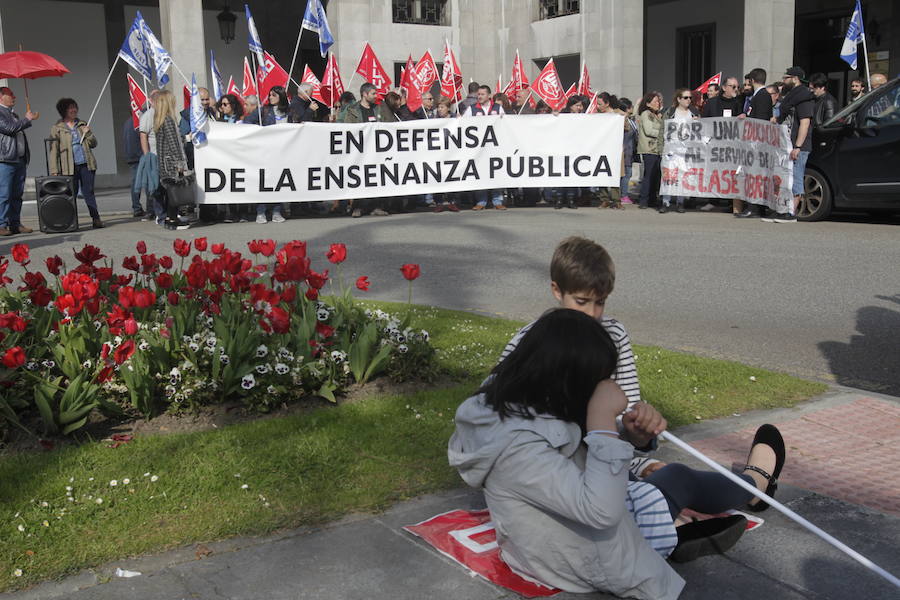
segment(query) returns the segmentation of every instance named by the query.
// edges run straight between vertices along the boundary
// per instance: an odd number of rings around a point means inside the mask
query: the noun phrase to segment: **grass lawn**
[[[404,498],[463,484],[446,463],[446,447],[456,406],[477,386],[520,323],[419,306],[412,325],[429,331],[442,365],[460,378],[458,385],[397,396],[374,396],[364,400],[282,418],[262,420],[206,432],[141,437],[114,450],[99,442],[42,453],[0,457],[0,591],[15,589],[116,559],[186,544],[323,522],[353,511],[376,511]],[[825,391],[825,385],[727,362],[705,359],[650,347],[636,347],[644,398],[660,408],[673,426],[758,408],[790,405]],[[401,305],[377,304],[387,310],[399,310]]]

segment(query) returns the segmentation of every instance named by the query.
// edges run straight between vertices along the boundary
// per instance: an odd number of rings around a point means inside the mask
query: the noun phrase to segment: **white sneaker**
[[[267,222],[266,216],[263,214],[259,215],[257,215],[256,219],[256,223],[259,224],[266,224]]]
[[[714,210],[717,208],[714,204],[708,202],[708,203],[701,207],[700,208],[699,210],[707,212]]]
[[[272,222],[278,223],[282,223],[286,221],[286,219],[279,213],[274,213],[272,217]]]

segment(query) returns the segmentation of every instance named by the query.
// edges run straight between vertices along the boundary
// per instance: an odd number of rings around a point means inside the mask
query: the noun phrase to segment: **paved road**
[[[104,216],[110,227],[101,231],[83,230],[75,234],[21,236],[0,240],[0,254],[8,254],[12,241],[29,241],[38,257],[61,252],[84,242],[96,243],[114,257],[133,252],[136,239],[146,239],[153,252],[170,252],[173,237],[205,236],[240,247],[253,238],[306,239],[315,253],[323,254],[329,242],[346,242],[351,257],[343,269],[347,277],[367,274],[372,282],[371,298],[404,301],[407,287],[396,269],[405,262],[420,262],[424,274],[415,286],[415,302],[530,319],[552,304],[548,286],[548,263],[555,244],[566,235],[581,234],[605,244],[617,263],[618,281],[607,311],[625,322],[636,341],[717,357],[727,358],[883,393],[900,395],[900,251],[898,218],[867,222],[850,217],[830,222],[781,225],[742,220],[720,213],[657,214],[653,211],[536,208],[494,212],[447,214],[417,213],[387,217],[298,219],[282,224],[218,224],[176,233],[164,231],[150,223],[135,222],[123,214]],[[100,197],[105,214],[129,209],[125,193],[114,192]],[[34,205],[28,204],[24,215],[34,215]]]

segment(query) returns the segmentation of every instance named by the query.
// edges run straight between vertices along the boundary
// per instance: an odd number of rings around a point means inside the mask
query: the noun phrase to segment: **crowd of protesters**
[[[757,218],[777,222],[794,222],[803,191],[805,163],[811,149],[813,129],[833,117],[839,108],[836,100],[827,90],[828,77],[819,72],[808,78],[801,67],[789,67],[780,81],[768,84],[766,71],[754,68],[742,78],[726,77],[721,85],[710,84],[706,93],[679,87],[668,104],[660,92],[650,90],[635,104],[604,91],[591,98],[577,94],[569,98],[563,111],[556,111],[524,90],[511,98],[476,82],[469,83],[467,96],[458,103],[429,92],[422,93],[422,106],[413,111],[406,105],[405,90],[397,88],[380,99],[374,84],[363,83],[357,96],[345,91],[333,108],[314,101],[312,85],[302,82],[292,96],[281,86],[272,87],[262,105],[256,96],[241,97],[230,92],[214,100],[205,88],[199,88],[200,101],[210,120],[238,124],[267,125],[316,121],[348,123],[389,122],[436,118],[573,113],[616,113],[624,116],[622,171],[618,187],[511,188],[346,201],[231,205],[200,205],[200,220],[234,222],[254,220],[258,223],[283,222],[289,209],[291,216],[317,215],[382,216],[424,208],[435,212],[459,212],[464,206],[478,212],[491,206],[496,210],[542,204],[558,209],[588,206],[618,210],[635,203],[641,210],[653,206],[660,212],[685,212],[688,198],[659,196],[663,147],[662,125],[666,119],[687,120],[703,117],[753,118],[789,124],[794,168],[794,214],[765,214],[762,206],[734,200],[728,209],[738,218]],[[132,173],[132,216],[172,228],[186,228],[190,219],[166,200],[166,187],[159,182],[176,181],[194,170],[189,109],[178,111],[174,94],[167,90],[153,90],[136,129],[130,117],[122,126],[123,147]],[[94,194],[94,180],[97,164],[92,152],[98,141],[88,124],[78,118],[78,103],[67,97],[56,103],[60,119],[50,127],[49,173],[73,176],[76,194],[82,193],[95,229],[103,227]],[[15,96],[8,87],[0,91],[0,236],[32,232],[18,221],[29,153],[24,132],[38,116],[28,111],[23,119],[14,113]],[[850,85],[851,103],[866,93],[865,82],[856,78]],[[886,83],[886,76],[875,73],[870,80],[872,89]],[[640,163],[640,183],[633,187],[633,164]],[[700,206],[701,211],[718,210],[715,200]]]

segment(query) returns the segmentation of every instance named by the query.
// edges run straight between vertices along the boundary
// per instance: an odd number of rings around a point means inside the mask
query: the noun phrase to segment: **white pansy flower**
[[[199,345],[196,343],[192,342],[187,346],[189,347],[191,351],[196,352],[199,350]]]
[[[330,314],[327,308],[319,308],[316,313],[317,319],[320,321],[325,321],[329,318]]]
[[[285,364],[280,362],[275,364],[275,372],[280,375],[283,375],[289,372],[289,367]]]
[[[260,358],[264,357],[268,355],[268,350],[267,346],[263,345],[261,345],[256,348],[256,357]]]
[[[252,389],[255,386],[256,382],[253,374],[248,374],[243,377],[241,381],[241,385],[243,389],[248,390]]]
[[[225,354],[221,354],[223,355],[220,355],[219,360],[221,364],[225,365],[229,364],[230,360],[229,356]]]
[[[408,347],[404,344],[400,344],[397,348],[400,353],[405,353],[408,351]]]

